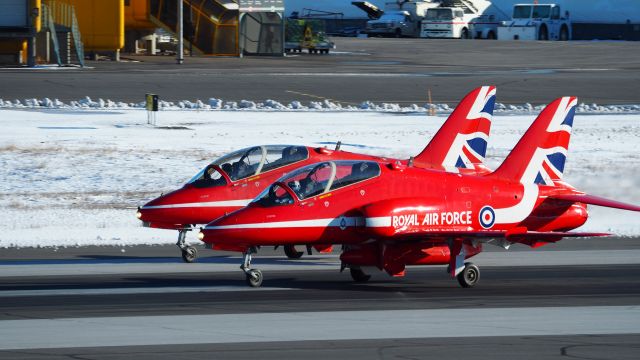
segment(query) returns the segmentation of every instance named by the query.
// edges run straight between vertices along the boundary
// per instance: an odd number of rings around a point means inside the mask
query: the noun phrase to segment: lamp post
[[[183,39],[184,37],[183,16],[183,0],[178,0],[178,5],[177,31],[178,40],[177,53],[177,64],[183,64],[184,60],[184,43]]]

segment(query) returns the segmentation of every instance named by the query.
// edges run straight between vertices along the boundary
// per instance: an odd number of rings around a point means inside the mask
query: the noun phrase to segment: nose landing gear
[[[246,281],[249,286],[254,287],[261,287],[263,280],[263,276],[261,271],[257,269],[251,269],[252,254],[256,253],[256,249],[252,247],[248,249],[243,254],[243,262],[240,268],[246,275]]]
[[[181,251],[182,258],[185,263],[192,263],[196,261],[197,257],[197,249],[194,247],[186,245],[186,241],[185,240],[187,231],[190,231],[190,229],[180,229],[179,232],[178,240],[176,244]]]

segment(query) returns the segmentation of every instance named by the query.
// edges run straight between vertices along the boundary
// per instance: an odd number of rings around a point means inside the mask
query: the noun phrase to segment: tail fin
[[[515,180],[525,184],[553,185],[562,178],[568,148],[577,101],[577,97],[562,97],[547,105],[532,124],[501,165],[492,176]]]
[[[495,101],[496,86],[483,86],[475,89],[465,96],[422,152],[414,158],[414,166],[422,168],[442,168],[448,171],[457,172],[459,168],[475,169],[478,165],[482,165],[486,154],[487,141],[489,136]]]

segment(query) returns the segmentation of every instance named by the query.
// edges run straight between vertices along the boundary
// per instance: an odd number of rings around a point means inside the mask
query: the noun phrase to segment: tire
[[[569,34],[568,29],[567,27],[563,25],[560,32],[559,39],[561,41],[568,41],[569,39]]]
[[[294,245],[285,245],[284,248],[285,255],[290,259],[299,259],[303,256],[304,252],[300,251],[297,251]]]
[[[460,285],[464,288],[470,288],[475,286],[478,282],[480,278],[480,270],[475,264],[471,263],[465,263],[465,267],[461,273],[457,275],[457,279]]]
[[[368,281],[371,277],[372,276],[365,273],[359,268],[350,268],[350,274],[353,280],[358,283],[364,283]]]
[[[549,40],[548,35],[548,30],[546,26],[544,25],[542,25],[539,30],[538,39],[539,40],[544,41]]]
[[[251,287],[260,287],[262,284],[263,280],[263,276],[261,271],[259,270],[250,270],[246,275],[246,280],[247,284]]]
[[[397,28],[394,33],[395,38],[401,38],[402,36],[402,32],[400,28]]]
[[[197,249],[193,247],[189,246],[183,249],[182,250],[182,258],[185,263],[192,263],[196,261],[197,257]]]
[[[467,28],[463,28],[461,31],[460,39],[469,39],[469,32]]]

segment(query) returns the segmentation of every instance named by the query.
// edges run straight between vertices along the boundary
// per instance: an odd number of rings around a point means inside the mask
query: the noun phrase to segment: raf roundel
[[[479,215],[479,220],[480,224],[483,228],[487,229],[491,228],[494,224],[495,220],[495,213],[494,209],[490,206],[485,206],[480,210]]]

